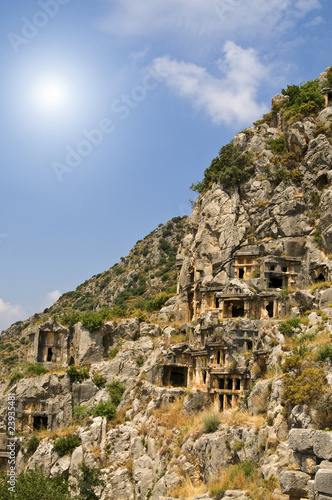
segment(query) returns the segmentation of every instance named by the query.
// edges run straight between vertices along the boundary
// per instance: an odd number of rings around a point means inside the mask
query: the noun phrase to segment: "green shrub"
[[[242,448],[243,447],[242,442],[241,440],[237,440],[234,442],[233,449],[236,451],[240,451]]]
[[[49,372],[48,371],[46,367],[43,364],[39,363],[35,363],[37,364],[32,364],[28,366],[26,370],[27,374],[32,375],[40,376],[45,374]]]
[[[54,447],[59,456],[61,457],[69,453],[73,452],[75,448],[79,447],[81,444],[81,440],[78,434],[75,434],[63,437],[59,437],[55,442]]]
[[[89,410],[87,406],[85,405],[75,405],[73,408],[73,418],[78,421],[82,421],[89,413]]]
[[[42,469],[36,469],[19,474],[16,478],[15,494],[9,491],[8,477],[6,473],[2,473],[0,476],[0,500],[72,500],[69,491],[68,479],[63,475],[57,475],[53,477],[47,477]]]
[[[107,380],[105,377],[100,374],[96,373],[95,373],[92,380],[93,380],[93,383],[99,388],[103,387],[105,384]]]
[[[104,402],[100,402],[93,408],[92,413],[93,417],[106,417],[107,420],[111,420],[115,418],[116,416],[116,407],[113,402],[109,400],[109,401]]]
[[[110,348],[108,352],[108,356],[110,359],[114,359],[116,356],[118,352],[118,349],[116,348]]]
[[[325,361],[326,359],[330,359],[332,362],[332,345],[331,343],[327,343],[320,346],[317,351],[317,359],[321,361]]]
[[[19,357],[16,353],[15,355],[11,356],[8,357],[3,359],[3,363],[6,365],[12,366],[17,360],[18,362]]]
[[[293,368],[295,368],[289,373],[285,373],[285,363],[283,366],[284,375],[283,380],[283,384],[284,388],[283,393],[283,400],[293,406],[306,404],[311,405],[318,400],[326,383],[326,378],[323,370],[312,363],[308,362],[299,363],[300,356],[298,355],[293,357],[296,358],[296,362]]]
[[[77,382],[81,382],[85,379],[89,379],[89,373],[87,369],[86,368],[82,368],[79,370],[76,366],[72,365],[73,366],[70,366],[66,372],[67,374],[70,378],[71,383]]]
[[[137,356],[136,359],[136,363],[139,367],[143,366],[144,362],[144,360],[142,356]]]
[[[20,372],[15,371],[11,376],[9,380],[9,384],[12,385],[19,381],[20,379],[24,378],[24,375]]]
[[[235,465],[230,466],[231,468],[229,479],[232,480],[241,472],[243,472],[243,473],[246,478],[250,478],[254,476],[256,471],[257,471],[257,466],[253,461],[249,460],[245,460],[245,461],[239,463]]]
[[[120,382],[119,380],[114,379],[111,383],[107,385],[107,387],[110,397],[111,402],[117,407],[121,401],[123,393],[124,393],[126,389],[125,385]]]
[[[271,150],[274,154],[278,154],[282,155],[286,150],[285,139],[283,135],[282,134],[279,138],[273,139],[272,138],[268,140],[268,144]]]
[[[151,312],[159,309],[164,306],[164,305],[170,297],[172,295],[170,295],[165,292],[161,292],[150,299],[146,301],[146,305],[145,306],[146,310]]]
[[[81,314],[77,311],[71,311],[61,316],[60,319],[61,324],[65,325],[66,326],[71,329],[75,326],[74,325],[81,321]]]
[[[219,156],[213,159],[210,166],[204,171],[204,179],[200,182],[191,185],[192,190],[200,194],[204,193],[215,182],[221,183],[224,188],[228,188],[239,184],[249,179],[251,174],[250,172],[251,164],[251,155],[245,153],[241,153],[231,142],[221,148],[219,152]]]
[[[95,493],[95,488],[99,486],[104,486],[104,481],[100,477],[100,469],[96,468],[92,468],[83,464],[80,467],[81,474],[78,479],[78,488],[80,492],[78,500],[97,500],[101,497]]]
[[[299,327],[301,323],[301,319],[299,318],[290,318],[285,321],[281,322],[278,327],[279,331],[284,335],[292,336],[294,333],[295,329]]]
[[[310,80],[300,85],[295,85],[287,86],[287,89],[282,89],[282,94],[288,96],[289,100],[284,103],[284,110],[283,115],[288,121],[293,117],[293,121],[318,112],[323,108],[324,102],[324,98],[320,92],[319,82]]]
[[[82,323],[84,327],[91,331],[98,330],[103,324],[103,314],[100,312],[88,312],[83,315],[82,319]]]
[[[29,439],[26,445],[26,450],[29,455],[32,455],[37,449],[39,445],[39,439],[35,436],[33,436],[33,437]]]
[[[215,413],[210,413],[203,418],[203,424],[204,432],[206,433],[210,433],[214,432],[218,429],[219,423],[219,415]]]

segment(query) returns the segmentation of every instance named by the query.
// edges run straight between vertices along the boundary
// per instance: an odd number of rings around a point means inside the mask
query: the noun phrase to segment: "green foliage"
[[[59,456],[61,457],[69,453],[73,452],[75,448],[79,447],[81,444],[81,440],[78,434],[74,434],[63,437],[64,436],[62,436],[58,438],[55,442],[54,447]]]
[[[210,433],[215,432],[218,428],[220,420],[219,419],[219,415],[215,413],[210,413],[203,418],[203,428],[205,433]]]
[[[42,469],[36,469],[17,476],[15,494],[8,490],[9,484],[7,483],[8,477],[6,473],[0,474],[0,496],[1,500],[70,500],[71,498],[68,487],[68,482],[66,477],[62,475],[57,475],[54,477],[47,477]]]
[[[73,418],[78,421],[83,421],[85,417],[89,414],[89,410],[87,406],[85,405],[75,405],[73,408]]]
[[[117,407],[121,401],[124,392],[125,392],[126,388],[124,384],[122,384],[119,380],[115,379],[113,379],[111,383],[107,385],[107,387],[110,397],[111,402]]]
[[[279,138],[273,139],[272,138],[268,140],[268,144],[270,147],[271,151],[275,154],[279,154],[281,155],[286,152],[285,138],[282,134]]]
[[[250,178],[250,172],[251,156],[247,153],[241,153],[231,142],[221,148],[219,152],[219,156],[213,159],[210,166],[205,170],[203,181],[191,185],[191,189],[200,194],[204,193],[215,182],[221,183],[224,188],[227,188],[238,185]]]
[[[33,437],[29,439],[26,445],[26,450],[29,455],[32,455],[37,449],[39,445],[39,439],[35,436],[33,436]]]
[[[26,370],[27,374],[32,375],[40,376],[45,374],[49,372],[48,371],[46,367],[43,364],[39,363],[35,363],[37,364],[32,364],[28,366]]]
[[[321,361],[325,361],[326,359],[330,359],[332,362],[332,345],[331,343],[327,343],[320,346],[317,351],[317,359]]]
[[[12,385],[19,381],[20,379],[24,378],[24,377],[23,373],[16,371],[11,375],[11,376],[9,380],[9,384]]]
[[[235,465],[230,466],[230,471],[229,478],[231,482],[238,474],[242,472],[246,478],[252,478],[257,470],[257,466],[253,461],[249,460],[243,460],[245,461],[239,463]]]
[[[258,126],[266,123],[267,124],[270,126],[272,125],[273,117],[273,112],[271,109],[271,111],[263,115],[263,117],[255,122],[253,124]]]
[[[144,360],[142,356],[137,356],[136,359],[136,363],[139,367],[143,366],[144,362]]]
[[[3,359],[3,364],[10,366],[14,365],[17,360],[18,362],[19,357],[16,353],[15,355],[7,357]]]
[[[281,322],[278,327],[279,331],[284,335],[288,336],[292,336],[294,334],[295,330],[295,329],[299,327],[301,323],[301,319],[299,318],[290,318],[285,321]]]
[[[326,384],[326,380],[324,372],[321,368],[312,362],[303,360],[299,354],[297,354],[288,358],[283,365],[282,369],[284,373],[283,382],[284,389],[283,392],[283,400],[293,406],[297,405],[310,404],[317,400],[321,394],[322,390]]]
[[[97,311],[99,312],[89,312],[85,313],[82,317],[82,323],[84,327],[91,331],[98,330],[103,324],[104,315],[102,311]]]
[[[323,107],[324,103],[324,98],[320,92],[320,87],[317,80],[316,82],[311,80],[300,85],[295,85],[287,86],[287,89],[282,89],[283,95],[288,95],[289,100],[284,103],[282,113],[283,118],[290,124],[303,118],[308,116],[317,114]]]
[[[110,401],[102,401],[97,404],[93,409],[91,414],[95,417],[106,417],[107,421],[114,419],[116,416],[116,407],[113,402],[109,400]]]
[[[95,488],[99,486],[104,486],[104,481],[100,477],[100,469],[96,468],[89,467],[84,464],[80,466],[81,473],[78,479],[78,488],[80,492],[77,500],[98,500],[99,496],[95,492]]]
[[[89,379],[89,373],[87,369],[85,368],[78,369],[76,366],[72,365],[68,369],[66,373],[69,375],[71,383],[77,382],[81,382],[85,379]]]
[[[319,249],[323,249],[323,245],[324,243],[320,228],[316,228],[316,229],[313,236],[315,243],[316,241],[317,246]]]
[[[104,386],[107,380],[105,377],[98,373],[95,373],[92,380],[93,380],[93,383],[99,388],[100,388]]]
[[[118,349],[116,348],[110,348],[108,352],[108,356],[110,359],[114,359],[116,356],[118,352]]]
[[[240,451],[242,448],[243,447],[242,442],[241,440],[237,440],[234,442],[233,449],[236,451]]]
[[[165,292],[161,292],[150,299],[146,301],[145,307],[147,311],[153,311],[158,310],[168,301],[171,296],[171,295]]]
[[[61,319],[61,323],[69,328],[73,328],[75,324],[79,322],[81,319],[81,314],[77,311],[71,311],[61,316],[60,321]]]

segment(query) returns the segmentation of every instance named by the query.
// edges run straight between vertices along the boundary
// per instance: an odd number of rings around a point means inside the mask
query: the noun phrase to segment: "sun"
[[[64,81],[59,78],[51,76],[41,78],[34,83],[32,92],[33,104],[42,112],[58,113],[63,111],[66,107],[68,103],[69,91],[68,87]]]

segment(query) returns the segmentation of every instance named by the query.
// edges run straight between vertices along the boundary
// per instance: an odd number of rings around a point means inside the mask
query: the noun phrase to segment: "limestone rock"
[[[289,444],[290,448],[296,452],[303,453],[313,452],[314,441],[314,437],[315,433],[313,430],[305,429],[291,429],[289,433]]]
[[[283,471],[280,476],[280,485],[282,493],[292,496],[299,497],[299,498],[303,497],[307,497],[308,493],[308,488],[307,484],[310,479],[310,475],[299,471]]]
[[[314,490],[327,495],[332,496],[332,470],[330,469],[319,469],[315,477],[314,486]]]
[[[313,450],[315,454],[319,458],[327,460],[332,460],[332,432],[317,431],[314,435],[313,440]]]

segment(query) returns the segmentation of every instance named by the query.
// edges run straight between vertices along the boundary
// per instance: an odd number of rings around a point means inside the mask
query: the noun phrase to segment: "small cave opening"
[[[269,281],[269,288],[282,288],[283,284],[283,278],[281,277],[276,277],[270,276]]]
[[[179,368],[175,369],[172,369],[170,375],[170,382],[172,386],[177,387],[186,386],[187,384],[186,369],[184,368]]]
[[[33,419],[33,428],[36,430],[47,429],[48,423],[48,417],[46,416],[34,416]]]
[[[224,379],[218,379],[218,388],[221,390],[225,389],[224,388]]]
[[[273,301],[270,301],[266,307],[267,313],[268,311],[268,315],[271,319],[273,317],[274,311],[274,306]]]
[[[239,279],[243,279],[244,275],[244,268],[239,268],[239,272],[238,270],[239,275]]]
[[[47,362],[51,362],[53,357],[53,349],[50,347],[49,346],[47,353]]]
[[[325,281],[325,277],[322,273],[318,275],[315,279],[315,283],[321,282],[325,282],[326,280]]]
[[[240,303],[232,304],[232,317],[243,317],[244,315],[244,303],[242,302],[238,302]]]
[[[227,382],[227,390],[232,390],[233,386],[233,381],[232,379],[228,379]]]

